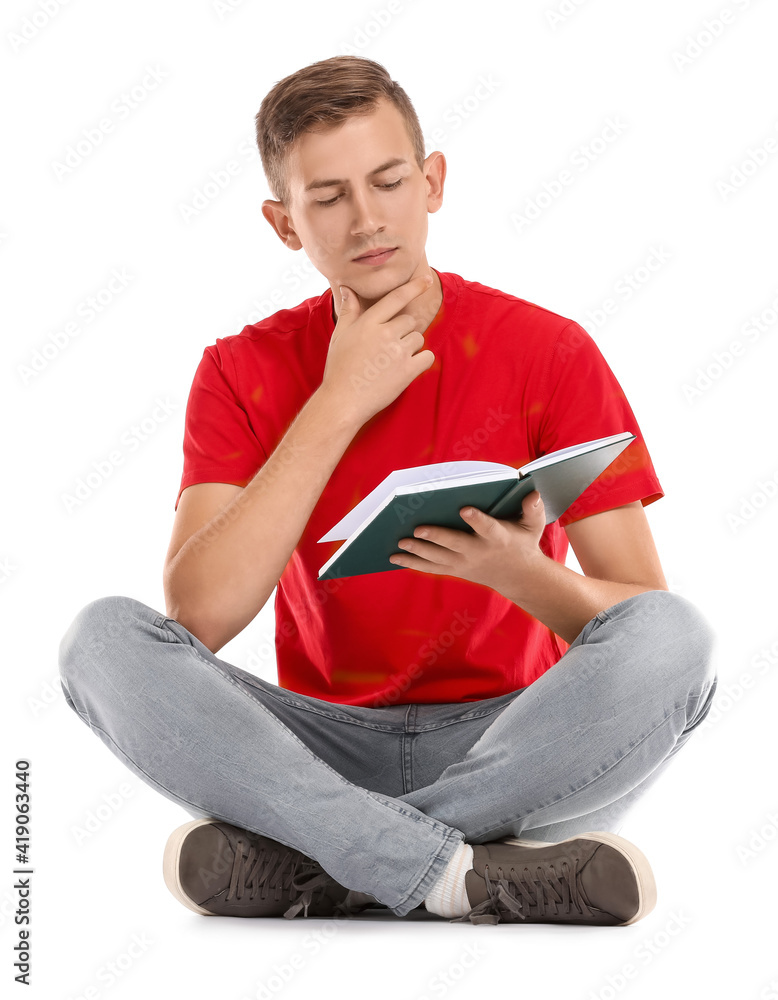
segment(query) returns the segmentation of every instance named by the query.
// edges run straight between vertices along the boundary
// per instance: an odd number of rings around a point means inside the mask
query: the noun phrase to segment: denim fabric
[[[213,817],[273,838],[312,857],[343,886],[371,894],[399,917],[420,905],[461,841],[481,843],[509,836],[555,842],[589,830],[617,832],[628,809],[646,791],[709,712],[717,681],[711,657],[715,636],[709,623],[689,600],[667,591],[649,591],[621,601],[590,619],[561,659],[529,687],[476,702],[396,705],[374,708],[340,705],[282,689],[220,659],[178,622],[129,597],[113,596],[97,599],[81,609],[60,642],[59,661],[65,701],[131,771],[194,817]]]

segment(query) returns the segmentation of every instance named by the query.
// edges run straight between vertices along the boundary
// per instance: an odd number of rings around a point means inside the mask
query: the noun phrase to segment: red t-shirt
[[[495,461],[517,468],[550,451],[628,430],[638,436],[557,522],[547,525],[539,543],[543,552],[563,564],[569,546],[564,528],[569,522],[638,500],[646,505],[664,496],[631,406],[592,337],[577,323],[530,302],[450,273],[438,272],[443,292],[442,306],[423,336],[436,361],[358,431],[330,478],[279,581],[275,597],[277,668],[280,687],[331,702],[378,707],[390,704],[464,702],[495,697],[529,685],[562,657],[569,645],[538,620],[489,587],[452,577],[429,574],[407,568],[317,582],[318,570],[343,542],[316,542],[394,469],[457,460]],[[332,292],[328,290],[206,347],[194,377],[186,409],[182,490],[195,483],[222,482],[245,486],[272,453],[302,406],[321,383],[334,322]]]

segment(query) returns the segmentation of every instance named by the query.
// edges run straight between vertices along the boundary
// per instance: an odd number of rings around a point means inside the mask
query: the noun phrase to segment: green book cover
[[[636,436],[630,432],[625,432],[551,452],[517,469],[494,462],[448,462],[394,471],[365,498],[320,539],[319,543],[342,539],[346,540],[320,569],[318,579],[327,579],[406,569],[388,562],[401,538],[411,537],[416,526],[427,524],[455,528],[472,533],[474,529],[458,514],[462,506],[471,505],[495,517],[506,519],[520,515],[522,499],[536,488],[544,501],[547,524],[555,522]]]

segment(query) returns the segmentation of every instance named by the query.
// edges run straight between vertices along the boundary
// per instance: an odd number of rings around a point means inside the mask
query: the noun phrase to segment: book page
[[[581,455],[618,442],[624,441],[635,436],[631,432],[625,431],[620,433],[580,444],[560,449],[540,457],[521,467],[518,472],[523,475],[542,468],[548,465],[555,464],[566,459]]]
[[[399,487],[424,485],[432,483],[444,482],[485,473],[518,475],[516,468],[499,463],[482,461],[451,461],[414,467],[393,471],[369,494],[324,535],[318,541],[323,542],[348,538]],[[413,492],[411,489],[402,492]]]

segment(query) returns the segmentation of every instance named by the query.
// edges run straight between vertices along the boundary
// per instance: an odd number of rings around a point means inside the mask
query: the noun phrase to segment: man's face
[[[352,117],[339,126],[322,133],[305,133],[297,142],[286,160],[289,191],[287,246],[297,250],[301,245],[317,270],[327,278],[333,288],[344,283],[363,299],[371,302],[426,269],[427,214],[440,208],[445,161],[440,153],[429,154],[423,173],[418,167],[403,118],[390,102],[382,100],[371,114]],[[376,257],[369,254],[388,247],[390,252]]]

